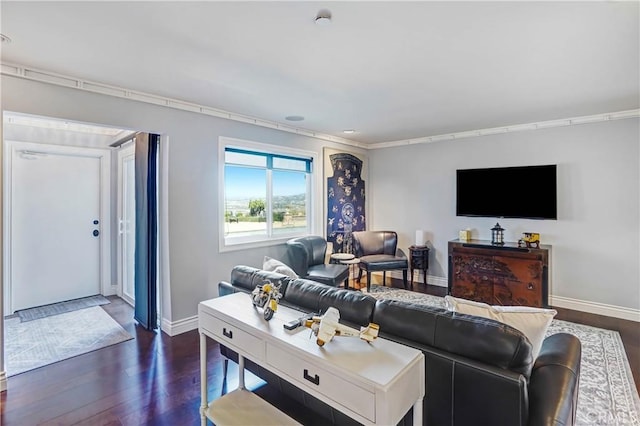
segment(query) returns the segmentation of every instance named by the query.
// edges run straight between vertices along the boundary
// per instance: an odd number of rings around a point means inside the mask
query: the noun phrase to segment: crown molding
[[[26,66],[1,62],[0,74],[71,88],[79,90],[142,102],[165,107],[207,115],[273,129],[365,149],[368,148],[366,144],[327,134],[308,130],[303,128],[290,126],[284,124],[198,104],[124,88],[86,80]]]
[[[367,146],[370,149],[377,149],[443,141],[448,141],[473,137],[479,137],[488,135],[508,133],[514,132],[562,127],[592,123],[607,121],[640,117],[640,108],[631,110],[562,119],[544,121],[531,123],[521,124],[452,133],[409,139],[386,142],[376,143]]]
[[[197,104],[138,91],[77,78],[21,65],[12,64],[1,62],[0,74],[111,96],[207,115],[315,138],[368,150],[453,140],[497,134],[561,127],[615,120],[640,117],[640,109],[635,109],[623,111],[521,124],[429,136],[370,144],[366,144],[335,136],[241,114]]]

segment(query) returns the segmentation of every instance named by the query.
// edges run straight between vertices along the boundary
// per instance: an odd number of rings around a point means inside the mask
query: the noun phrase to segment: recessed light
[[[3,34],[0,34],[0,39],[2,43],[11,43],[11,39],[7,36]]]
[[[285,119],[289,121],[303,121],[304,119],[304,117],[303,116],[293,115],[291,116],[286,116]]]
[[[351,134],[355,133],[355,130],[351,129],[345,129],[347,130],[343,130],[343,133],[347,134]]]

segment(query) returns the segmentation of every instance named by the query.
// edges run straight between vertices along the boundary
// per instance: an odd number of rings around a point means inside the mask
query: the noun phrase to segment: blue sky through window
[[[266,198],[266,169],[253,168],[233,166],[225,166],[225,194],[227,199],[237,199],[258,198],[262,199]]]
[[[225,190],[227,199],[247,199],[266,198],[266,170],[264,169],[227,165],[225,168]],[[285,196],[302,194],[306,193],[305,173],[273,170],[273,190],[275,195]]]

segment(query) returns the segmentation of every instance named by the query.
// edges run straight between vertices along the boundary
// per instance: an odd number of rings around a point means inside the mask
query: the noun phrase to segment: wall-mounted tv
[[[456,177],[456,216],[471,216],[505,218],[547,219],[557,219],[557,184],[556,165],[536,165],[532,166],[467,169],[457,170]]]

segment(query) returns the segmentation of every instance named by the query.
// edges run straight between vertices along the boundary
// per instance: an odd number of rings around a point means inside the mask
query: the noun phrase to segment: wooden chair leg
[[[386,271],[383,271],[383,286],[386,286]]]
[[[371,273],[368,269],[367,271],[367,292],[370,292],[371,278]]]
[[[407,269],[403,269],[403,284],[405,289],[407,289]]]
[[[359,274],[358,272],[357,282],[360,283],[361,281],[362,274],[362,270],[363,269],[359,268]]]

